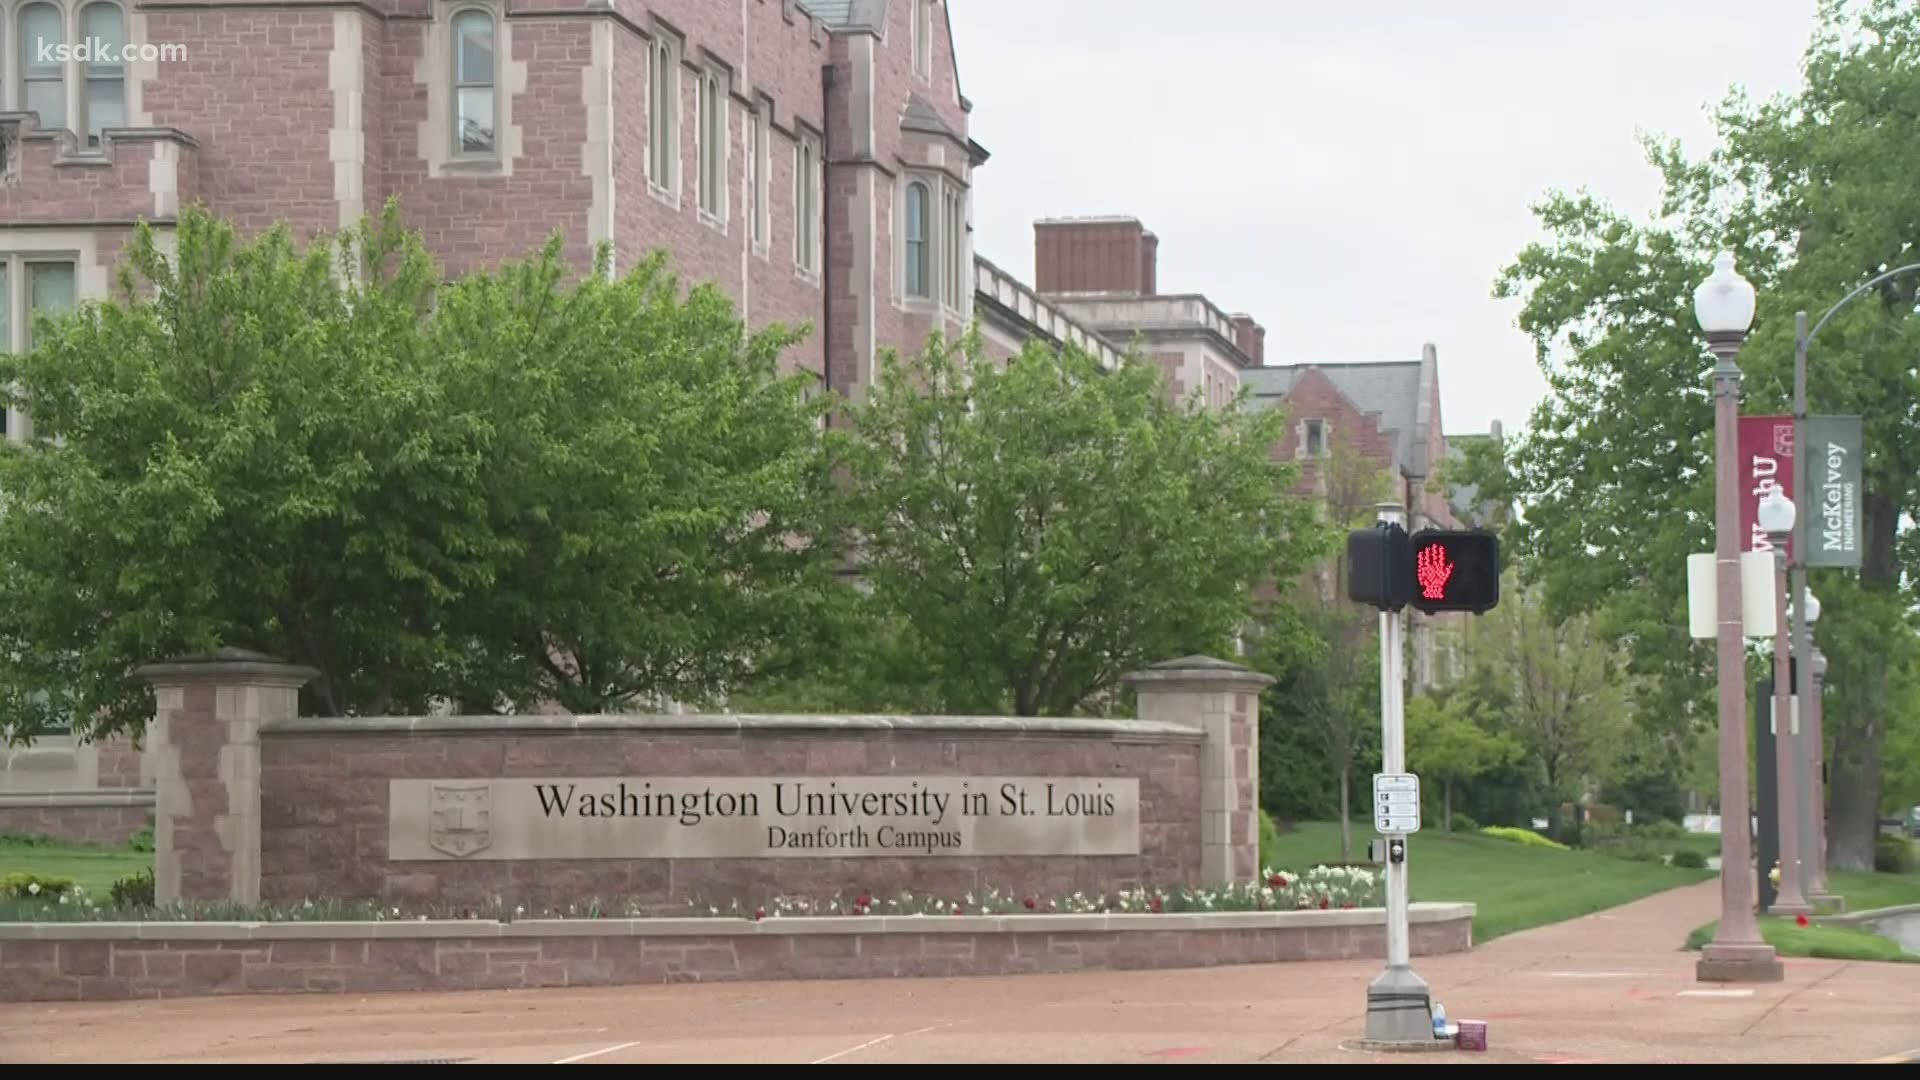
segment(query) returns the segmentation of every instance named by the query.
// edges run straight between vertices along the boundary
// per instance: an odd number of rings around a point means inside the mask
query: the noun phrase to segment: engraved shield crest
[[[456,858],[464,858],[487,848],[491,842],[491,787],[486,785],[433,784],[430,790],[430,823],[428,841],[431,848]]]

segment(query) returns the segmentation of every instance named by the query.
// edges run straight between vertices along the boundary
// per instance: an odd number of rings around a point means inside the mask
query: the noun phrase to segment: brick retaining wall
[[[0,925],[0,1000],[97,1000],[272,993],[356,993],[873,977],[960,976],[1198,967],[1232,964],[1385,957],[1383,910],[1219,913],[1215,914],[816,918],[745,922],[727,919],[644,919],[350,923],[47,923]],[[1415,904],[1410,909],[1412,955],[1464,952],[1471,946],[1472,904]]]
[[[955,896],[992,887],[1050,895],[1199,883],[1203,848],[1202,739],[1199,729],[1137,719],[725,716],[510,717],[299,719],[261,727],[260,892],[265,901],[317,897],[481,903],[497,897],[511,904],[562,907],[594,897],[611,902],[636,901],[668,914],[684,910],[688,899],[747,902],[773,895],[913,891]],[[1139,778],[1140,854],[1120,856],[1043,856],[582,859],[402,862],[388,859],[389,780],[402,778],[800,776],[1020,775]]]
[[[0,833],[46,836],[70,843],[121,845],[149,825],[155,808],[155,793],[134,789],[40,793],[0,793]]]

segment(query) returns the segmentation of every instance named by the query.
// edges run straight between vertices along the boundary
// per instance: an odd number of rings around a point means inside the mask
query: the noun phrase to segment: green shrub
[[[138,873],[124,876],[116,880],[111,887],[110,895],[113,906],[124,909],[141,908],[151,908],[155,902],[155,882],[152,868],[146,868]]]
[[[1920,856],[1916,856],[1914,843],[1905,837],[1882,834],[1876,838],[1874,860],[1875,872],[1904,874],[1914,872],[1920,865]]]
[[[17,870],[0,877],[0,898],[12,899],[55,900],[73,888],[76,882],[69,878]]]
[[[1672,837],[1663,838],[1657,828],[1629,826],[1618,824],[1589,824],[1582,832],[1581,847],[1632,861],[1654,863],[1662,862],[1672,847]]]
[[[1568,846],[1527,829],[1502,826],[1488,826],[1478,830],[1482,835],[1519,843],[1524,845],[1548,848],[1564,851],[1569,850]]]
[[[1706,855],[1696,850],[1690,849],[1678,849],[1672,853],[1671,865],[1679,868],[1696,869],[1706,869],[1708,864]]]
[[[39,847],[52,846],[54,841],[51,836],[44,834],[23,834],[4,831],[0,831],[0,846],[19,847]]]
[[[1464,813],[1456,811],[1451,816],[1451,828],[1456,831],[1473,832],[1478,831],[1482,828],[1476,820]]]
[[[148,825],[132,836],[129,841],[129,847],[136,852],[153,852],[155,848],[154,829]]]
[[[1278,851],[1279,843],[1279,834],[1277,826],[1270,814],[1263,808],[1259,811],[1258,862],[1263,869],[1270,866],[1274,853]]]

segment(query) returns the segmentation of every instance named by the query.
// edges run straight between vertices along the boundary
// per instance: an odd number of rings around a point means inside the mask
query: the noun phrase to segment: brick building
[[[856,396],[881,348],[917,349],[935,329],[954,335],[974,318],[976,275],[970,225],[972,173],[988,156],[972,139],[943,0],[265,0],[0,0],[0,307],[0,348],[26,349],[31,314],[105,294],[117,254],[137,220],[164,228],[195,202],[251,231],[284,221],[303,239],[352,223],[393,196],[450,275],[531,253],[556,228],[578,267],[602,240],[612,244],[616,271],[663,247],[678,274],[722,286],[751,323],[807,323],[813,331],[787,361]],[[989,267],[987,316],[1002,338],[1087,333]],[[106,63],[38,49],[84,41],[133,46],[130,63]]]
[[[1454,498],[1437,474],[1452,454],[1442,426],[1437,349],[1428,343],[1417,361],[1358,363],[1311,363],[1258,367],[1242,372],[1254,408],[1286,408],[1289,428],[1274,456],[1299,462],[1301,490],[1338,503],[1343,514],[1373,520],[1374,489],[1355,487],[1355,471],[1385,478],[1378,496],[1407,508],[1407,529],[1472,527],[1458,514]],[[1459,617],[1433,619],[1408,611],[1408,679],[1416,689],[1436,685],[1458,671],[1452,646]],[[1337,477],[1331,465],[1337,454],[1350,455],[1355,468]],[[1344,596],[1344,584],[1327,580],[1322,586]]]

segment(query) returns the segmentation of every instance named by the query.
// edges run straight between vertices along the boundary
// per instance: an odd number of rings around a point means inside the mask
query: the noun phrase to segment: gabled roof
[[[1426,475],[1430,471],[1424,459],[1427,418],[1424,363],[1420,361],[1312,364],[1254,368],[1241,372],[1241,379],[1252,387],[1256,407],[1273,408],[1283,403],[1301,374],[1309,369],[1318,370],[1361,412],[1375,415],[1382,431],[1390,434],[1394,441],[1393,465],[1397,471]]]

